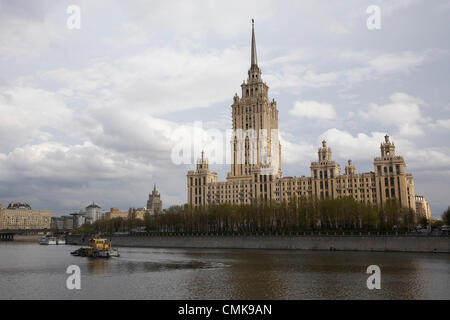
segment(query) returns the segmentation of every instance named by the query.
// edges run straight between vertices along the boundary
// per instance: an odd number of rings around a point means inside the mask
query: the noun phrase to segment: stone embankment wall
[[[220,248],[247,249],[318,250],[358,251],[429,252],[450,253],[450,237],[440,236],[372,236],[369,235],[365,236],[114,236],[110,237],[113,246],[122,247],[146,247],[169,248]],[[83,238],[79,235],[67,236],[67,244],[88,245],[89,236]]]

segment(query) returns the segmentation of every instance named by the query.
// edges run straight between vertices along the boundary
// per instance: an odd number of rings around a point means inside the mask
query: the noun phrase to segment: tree
[[[424,227],[428,226],[429,222],[427,218],[428,217],[422,216],[421,216],[418,221],[419,225],[422,225],[420,226]]]
[[[443,212],[442,217],[443,222],[447,225],[450,225],[450,206],[449,206],[446,211]]]

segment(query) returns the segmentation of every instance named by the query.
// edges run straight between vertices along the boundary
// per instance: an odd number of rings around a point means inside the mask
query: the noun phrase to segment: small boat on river
[[[57,243],[57,239],[54,237],[48,236],[44,236],[40,238],[39,243],[41,245],[56,245]]]
[[[77,256],[87,257],[100,258],[119,257],[120,255],[117,249],[113,249],[111,246],[111,241],[107,239],[99,238],[94,238],[89,240],[89,247],[83,247],[71,252],[72,255]]]

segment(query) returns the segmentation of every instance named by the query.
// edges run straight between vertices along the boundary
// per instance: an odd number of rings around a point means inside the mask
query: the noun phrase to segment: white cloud
[[[163,2],[157,3],[144,0],[134,1],[136,20],[148,30],[156,29],[163,25],[167,26],[169,30],[180,36],[184,36],[189,35],[190,38],[198,39],[212,31],[222,36],[229,37],[235,36],[243,30],[249,30],[250,26],[250,18],[255,18],[256,24],[269,20],[276,13],[277,2],[270,0],[258,0],[244,1],[234,0],[223,2],[213,3],[207,0],[202,0],[196,1],[195,5],[189,4],[182,0],[171,1],[170,3]],[[170,21],[169,25],[166,21]]]
[[[365,167],[371,169],[373,158],[378,157],[380,153],[379,149],[380,143],[384,141],[384,135],[387,133],[379,132],[372,132],[368,135],[364,133],[358,133],[354,135],[347,131],[332,128],[320,135],[319,140],[323,139],[327,141],[327,146],[331,147],[334,158],[362,160],[365,162]],[[409,172],[416,173],[419,171],[424,172],[438,172],[450,174],[450,149],[447,147],[442,148],[430,147],[418,147],[415,143],[410,140],[395,136],[391,136],[390,140],[395,143],[397,155],[403,156]]]
[[[148,49],[142,53],[118,59],[110,63],[104,62],[93,63],[83,69],[61,69],[45,71],[38,74],[38,78],[57,85],[73,98],[88,100],[93,105],[114,104],[121,107],[125,106],[141,110],[147,114],[162,114],[191,108],[206,107],[214,103],[227,101],[231,102],[233,93],[238,89],[237,80],[245,77],[244,71],[247,67],[247,58],[248,52],[243,49],[232,48],[221,51],[211,50],[204,52],[182,51],[171,48]],[[228,67],[233,64],[233,68]]]
[[[333,128],[326,131],[319,136],[319,140],[327,140],[327,146],[331,148],[336,158],[347,159],[367,160],[371,161],[375,155],[378,155],[379,146],[382,141],[384,141],[384,135],[387,133],[379,132],[372,132],[368,135],[364,133],[357,133],[354,137],[350,132],[337,129],[338,128]]]
[[[407,51],[408,52],[385,54],[381,55],[375,58],[368,61],[369,66],[375,71],[381,74],[396,72],[408,72],[425,62],[425,56],[421,54]]]
[[[324,103],[320,103],[316,101],[297,101],[294,106],[289,112],[290,115],[301,117],[321,119],[333,119],[336,117],[336,113],[332,105]]]
[[[404,93],[397,92],[391,95],[389,103],[382,105],[378,105],[374,103],[370,104],[368,111],[360,111],[359,113],[362,118],[367,121],[374,120],[385,126],[395,126],[398,130],[398,135],[406,137],[411,137],[418,136],[423,134],[422,124],[428,121],[421,113],[420,106],[425,104],[422,100]]]
[[[404,155],[405,161],[407,161],[407,166],[415,172],[419,171],[428,173],[432,172],[440,174],[444,174],[450,176],[450,148],[446,147],[441,148],[433,147],[419,148],[415,146],[410,148],[406,148]]]
[[[431,126],[436,127],[447,129],[450,129],[450,119],[439,119],[441,120],[436,120],[436,122]]]
[[[50,15],[51,9],[55,4],[47,1],[47,3],[27,3],[27,5],[2,1],[0,13],[0,59],[5,59],[31,57],[35,57],[44,52],[56,41],[63,39],[64,28],[57,28],[54,21]],[[65,15],[64,11],[61,15]]]
[[[45,141],[54,138],[52,132],[58,131],[64,131],[71,128],[72,112],[66,105],[59,95],[45,90],[29,87],[11,86],[13,87],[0,87],[0,111],[1,117],[0,134],[2,138],[0,141],[0,150],[8,149],[16,145],[20,145],[32,141]]]
[[[305,142],[301,143],[294,143],[287,140],[280,132],[280,139],[282,155],[282,162],[287,165],[294,164],[304,169],[309,167],[309,163],[314,160],[315,156],[315,151],[316,151],[315,147],[311,144]]]

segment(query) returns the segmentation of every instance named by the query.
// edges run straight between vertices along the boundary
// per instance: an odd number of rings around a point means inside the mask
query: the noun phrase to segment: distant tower
[[[390,141],[389,137],[386,133],[384,142],[380,144],[381,157],[374,158],[374,164],[377,193],[377,204],[384,205],[388,199],[398,199],[402,206],[415,210],[415,196],[414,179],[412,175],[406,172],[406,165],[404,159],[400,156],[395,156],[395,147],[394,143]]]
[[[152,214],[161,213],[162,211],[162,202],[160,198],[160,194],[157,192],[156,185],[154,185],[154,188],[151,194],[149,194],[149,198],[147,202],[147,209],[151,211]]]
[[[318,149],[318,162],[312,162],[310,167],[311,171],[312,181],[312,192],[318,196],[322,199],[327,198],[335,198],[337,194],[337,183],[336,179],[340,174],[340,167],[338,163],[332,159],[332,153],[331,148],[327,147],[326,141],[324,139],[322,142],[322,147]]]
[[[207,189],[209,184],[217,182],[218,176],[216,172],[210,172],[208,162],[204,155],[204,150],[201,153],[201,158],[197,160],[196,171],[190,170],[187,175],[188,195],[188,203],[192,205],[207,205]]]

